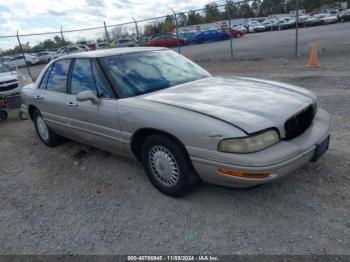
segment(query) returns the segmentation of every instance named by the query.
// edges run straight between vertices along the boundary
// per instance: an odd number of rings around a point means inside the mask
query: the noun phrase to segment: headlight
[[[259,151],[271,146],[276,143],[280,140],[278,132],[274,130],[269,130],[262,133],[255,135],[243,138],[238,138],[226,139],[221,141],[218,146],[218,150],[222,152],[233,153],[250,153]]]

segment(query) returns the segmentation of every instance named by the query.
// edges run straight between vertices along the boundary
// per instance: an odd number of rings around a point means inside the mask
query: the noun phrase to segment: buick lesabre
[[[249,187],[271,182],[293,172],[310,161],[316,161],[328,149],[330,130],[330,117],[328,113],[317,106],[316,95],[311,91],[288,84],[258,79],[238,77],[225,78],[212,76],[198,65],[184,57],[166,48],[150,48],[146,47],[104,50],[67,55],[50,62],[43,70],[35,83],[27,86],[23,89],[23,110],[29,114],[34,123],[38,136],[46,146],[57,146],[66,137],[111,152],[133,157],[142,162],[147,175],[154,186],[163,193],[174,196],[186,194],[199,180],[224,186],[241,187]]]

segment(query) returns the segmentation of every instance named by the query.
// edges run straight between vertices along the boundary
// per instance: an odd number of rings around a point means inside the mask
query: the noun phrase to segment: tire
[[[1,110],[0,111],[0,120],[5,120],[8,118],[8,114],[7,111]]]
[[[28,118],[26,113],[22,111],[20,111],[19,114],[20,119],[25,120],[29,119]]]
[[[47,126],[42,116],[38,110],[34,110],[36,111],[33,114],[33,118],[35,127],[37,134],[40,139],[46,146],[53,147],[60,144],[63,140],[62,137],[55,133],[52,129]]]
[[[185,150],[177,141],[161,134],[154,134],[147,137],[143,143],[141,156],[143,166],[150,181],[159,191],[169,196],[178,197],[185,195],[187,193],[198,183],[199,179]],[[168,171],[173,170],[172,174]]]
[[[241,38],[241,34],[239,32],[237,35],[237,38]]]

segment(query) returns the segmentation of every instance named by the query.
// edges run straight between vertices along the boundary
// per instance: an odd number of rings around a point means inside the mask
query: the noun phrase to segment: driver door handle
[[[72,102],[67,102],[67,106],[78,106],[76,103]]]

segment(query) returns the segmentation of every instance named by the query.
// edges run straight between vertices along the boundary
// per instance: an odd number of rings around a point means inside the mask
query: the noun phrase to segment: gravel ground
[[[201,254],[350,254],[350,123],[349,119],[350,105],[350,55],[335,57],[322,56],[322,68],[313,70],[304,68],[307,62],[303,57],[296,60],[283,59],[236,62],[206,62],[201,64],[215,75],[239,75],[278,80],[307,87],[319,95],[320,105],[331,113],[333,125],[332,137],[329,151],[316,163],[310,163],[295,173],[275,183],[246,190],[240,190],[202,184],[192,193],[181,199],[170,198],[161,194],[151,186],[139,164],[131,160],[120,157],[70,141],[57,148],[47,148],[38,140],[31,121],[21,121],[13,113],[8,121],[0,123],[1,155],[0,196],[0,254]]]

